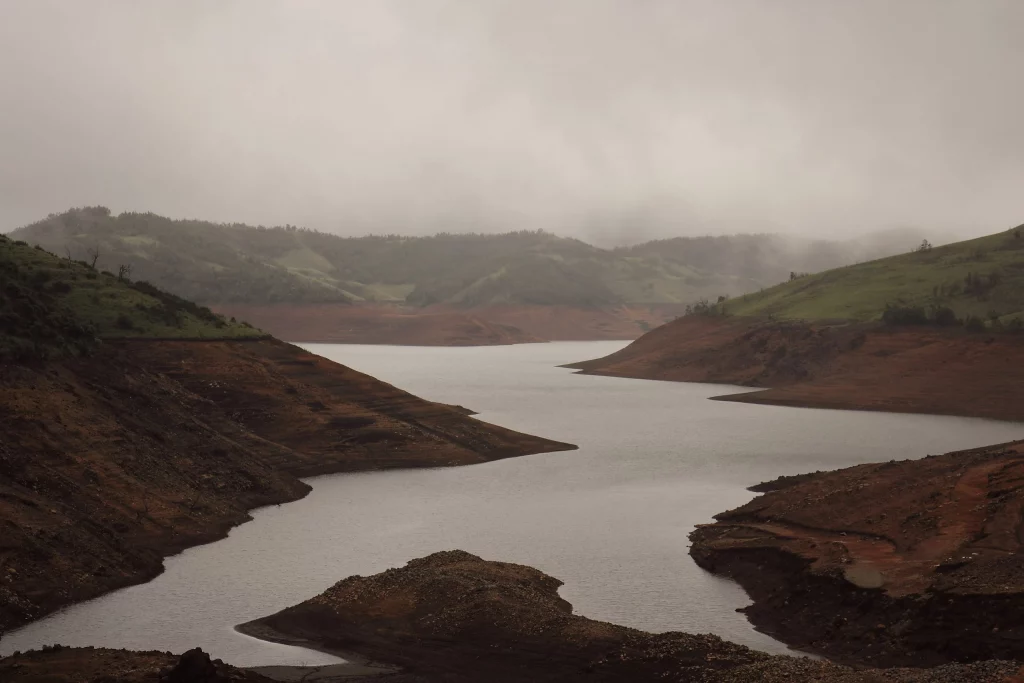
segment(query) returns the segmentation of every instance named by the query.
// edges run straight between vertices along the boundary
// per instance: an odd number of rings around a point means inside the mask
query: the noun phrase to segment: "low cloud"
[[[1024,63],[1024,4],[1013,0],[796,1],[720,0],[260,0],[68,1],[9,0],[0,6],[0,229],[9,229],[70,206],[102,203],[119,210],[149,210],[172,216],[268,224],[291,223],[347,234],[541,228],[611,243],[679,234],[777,230],[834,239],[903,224],[976,235],[1024,221],[1024,137],[1019,130],[1024,93],[1017,82]]]

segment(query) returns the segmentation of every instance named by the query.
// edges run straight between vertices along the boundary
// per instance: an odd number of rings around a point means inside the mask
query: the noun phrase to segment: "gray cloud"
[[[830,237],[907,224],[979,234],[1024,221],[1024,137],[1021,133],[1024,4],[1016,0],[321,0],[153,0],[0,0],[0,228],[9,229],[69,206],[102,203],[116,210],[149,210],[173,216],[270,224],[290,222],[345,233],[538,228],[599,239],[774,229]]]

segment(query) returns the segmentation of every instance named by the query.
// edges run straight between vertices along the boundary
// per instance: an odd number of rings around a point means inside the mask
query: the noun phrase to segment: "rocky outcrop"
[[[269,639],[305,642],[327,650],[347,651],[403,667],[408,673],[429,681],[689,681],[711,683],[806,681],[855,683],[872,681],[987,682],[1006,681],[1019,667],[1011,662],[994,662],[929,671],[914,670],[858,671],[820,660],[763,654],[713,636],[678,633],[653,634],[573,615],[571,605],[557,595],[561,582],[535,569],[520,565],[487,561],[463,551],[448,551],[411,561],[406,566],[369,577],[349,577],[315,598],[276,614],[238,627],[245,633]]]
[[[767,387],[764,391],[719,397],[723,400],[776,405],[957,415],[1024,421],[1024,403],[1018,400],[1019,388],[1024,380],[1024,335],[1009,333],[971,333],[959,328],[887,327],[877,323],[777,322],[760,318],[687,316],[649,332],[624,349],[607,357],[569,365],[588,374]]]
[[[737,580],[755,601],[746,611],[753,624],[790,644],[845,661],[871,665],[934,664],[995,658],[1024,659],[1024,523],[1024,441],[909,461],[862,465],[837,471],[784,479],[762,488],[768,492],[744,506],[716,516],[717,522],[693,531],[691,554],[701,567]]]
[[[150,578],[162,571],[162,558],[186,547],[220,538],[233,526],[247,520],[253,507],[298,499],[310,489],[296,477],[320,473],[400,467],[460,465],[572,447],[521,434],[466,417],[465,410],[422,400],[394,387],[276,340],[245,342],[129,342],[103,344],[89,357],[31,364],[0,364],[0,587],[0,631],[33,620],[61,606]]]

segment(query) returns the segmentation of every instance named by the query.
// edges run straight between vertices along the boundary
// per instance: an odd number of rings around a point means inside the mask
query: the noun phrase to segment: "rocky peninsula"
[[[484,560],[462,550],[437,553],[370,577],[348,577],[306,602],[239,627],[242,632],[267,639],[306,645],[340,653],[351,653],[403,668],[403,674],[423,682],[622,681],[678,681],[712,683],[811,681],[822,683],[928,682],[933,683],[1010,681],[1020,667],[1012,662],[994,661],[943,666],[932,670],[915,669],[857,670],[834,663],[802,657],[768,655],[714,636],[672,633],[653,634],[572,614],[572,606],[558,595],[560,581],[528,566]]]
[[[861,465],[836,471],[784,478],[755,488],[766,493],[740,508],[716,515],[717,521],[693,531],[691,554],[702,568],[738,580],[755,601],[745,612],[758,628],[796,647],[821,653],[835,660],[866,666],[928,665],[999,658],[1024,660],[1024,556],[1022,552],[1024,496],[1024,441],[907,461]]]

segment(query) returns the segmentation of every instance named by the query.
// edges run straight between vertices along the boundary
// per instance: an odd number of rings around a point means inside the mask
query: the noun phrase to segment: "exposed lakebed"
[[[772,652],[784,652],[786,647],[752,629],[736,608],[749,603],[741,588],[699,570],[687,554],[687,535],[694,525],[710,521],[713,514],[742,504],[753,496],[744,487],[777,476],[875,461],[907,458],[1021,438],[1024,425],[951,417],[780,408],[705,400],[735,390],[718,385],[685,384],[576,375],[556,365],[609,354],[626,342],[567,342],[505,347],[447,348],[311,345],[305,347],[431,400],[461,404],[480,412],[480,418],[518,430],[580,445],[579,451],[537,455],[460,468],[334,475],[312,479],[313,493],[299,502],[254,511],[255,521],[234,529],[227,539],[168,558],[166,572],[148,584],[131,587],[54,615],[4,637],[0,653],[55,643],[181,651],[196,646],[237,665],[327,663],[336,660],[324,654],[255,640],[232,630],[235,625],[307,599],[346,575],[371,574],[438,550],[459,548],[486,558],[528,564],[566,582],[560,593],[583,615],[652,631],[713,632],[727,639]]]

